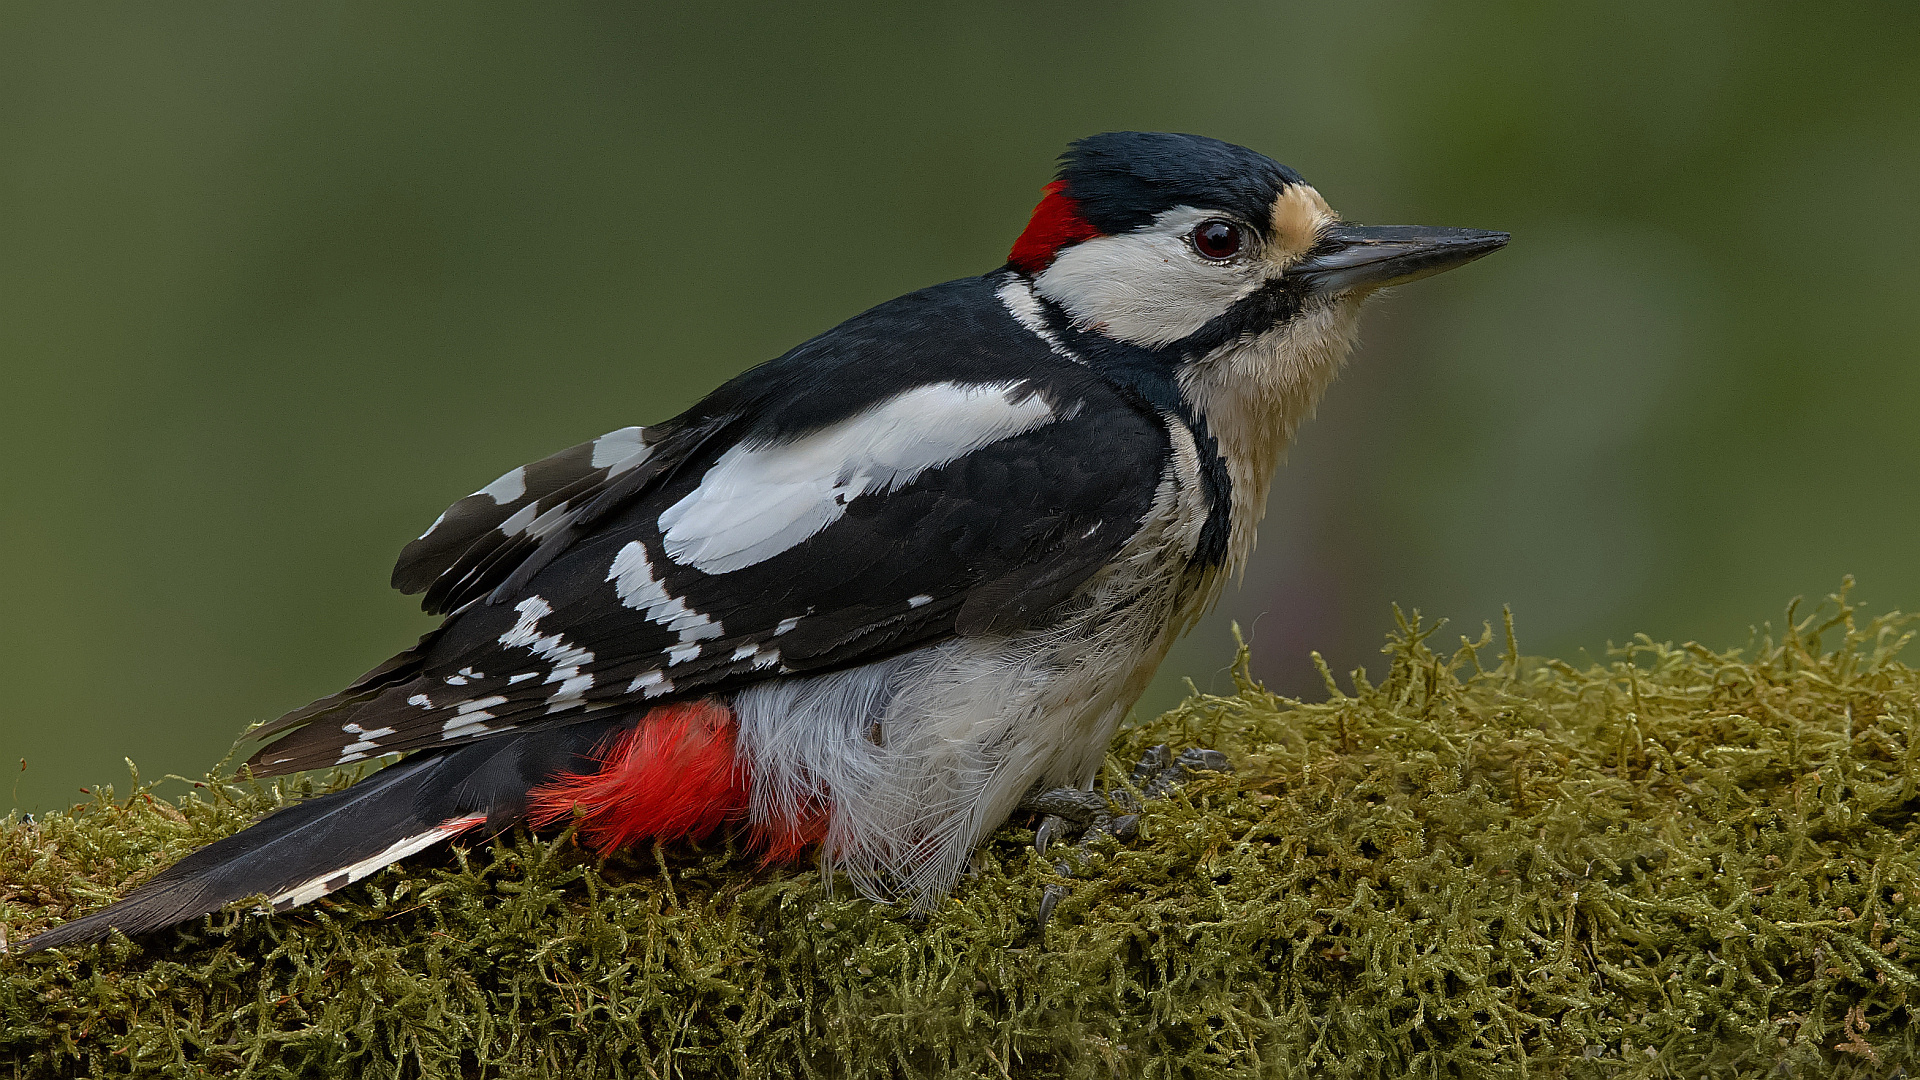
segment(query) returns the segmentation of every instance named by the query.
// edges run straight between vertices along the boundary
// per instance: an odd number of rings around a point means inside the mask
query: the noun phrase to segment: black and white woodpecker
[[[687,411],[656,426],[623,428],[511,471],[452,506],[401,553],[392,581],[445,623],[347,688],[252,732],[269,741],[249,762],[261,777],[405,754],[352,787],[291,806],[184,859],[116,904],[24,942],[28,951],[164,927],[258,893],[295,907],[464,831],[580,819],[583,836],[600,848],[737,827],[777,860],[809,850],[871,895],[930,903],[949,891],[986,835],[1042,792],[1090,787],[1116,727],[1170,647],[1247,561],[1281,451],[1348,355],[1362,302],[1378,289],[1462,265],[1507,243],[1499,231],[1349,225],[1295,171],[1242,147],[1191,135],[1117,131],[1073,143],[1004,267],[890,300],[724,384]]]

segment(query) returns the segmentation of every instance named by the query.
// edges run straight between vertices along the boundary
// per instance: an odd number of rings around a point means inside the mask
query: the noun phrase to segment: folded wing
[[[1147,513],[1167,467],[1169,441],[1157,415],[1080,369],[1015,378],[957,379],[901,388],[846,416],[799,430],[769,431],[745,415],[616,432],[515,471],[460,503],[403,554],[394,584],[406,591],[426,590],[428,610],[454,610],[444,627],[340,693],[290,714],[258,734],[284,734],[249,762],[263,775],[320,767],[421,747],[456,745],[526,725],[571,723],[597,708],[633,701],[653,703],[728,691],[771,676],[843,668],[953,636],[1016,632],[1066,601],[1119,551]]]

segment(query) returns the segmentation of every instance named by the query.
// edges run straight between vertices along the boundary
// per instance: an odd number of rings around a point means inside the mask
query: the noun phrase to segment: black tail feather
[[[103,940],[114,929],[130,935],[165,928],[255,895],[290,898],[276,907],[297,906],[349,882],[395,860],[472,827],[504,828],[525,816],[528,791],[564,771],[591,771],[593,752],[629,718],[615,718],[507,734],[445,750],[422,752],[341,791],[312,798],[269,815],[251,827],[190,854],[113,905],[17,944],[21,953]]]

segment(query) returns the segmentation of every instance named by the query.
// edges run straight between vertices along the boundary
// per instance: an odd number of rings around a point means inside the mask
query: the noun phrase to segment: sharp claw
[[[1233,773],[1232,762],[1219,751],[1191,747],[1175,757],[1166,744],[1148,749],[1134,769],[1130,782],[1140,797],[1122,789],[1102,793],[1084,789],[1062,788],[1031,793],[1021,804],[1023,808],[1044,814],[1034,833],[1035,854],[1044,856],[1055,839],[1071,828],[1079,828],[1078,848],[1087,849],[1099,835],[1109,835],[1120,841],[1130,841],[1138,835],[1142,800],[1163,797],[1192,778],[1193,773],[1206,771]],[[1038,925],[1044,931],[1060,901],[1070,894],[1065,885],[1046,885],[1038,906]],[[1071,877],[1074,869],[1064,860],[1053,867],[1062,877]]]
[[[1066,821],[1058,815],[1048,814],[1042,820],[1036,828],[1033,844],[1037,855],[1045,854],[1054,834],[1067,825]]]
[[[1052,914],[1059,901],[1067,895],[1068,891],[1064,886],[1056,885],[1048,885],[1044,890],[1038,907],[1037,920],[1040,927],[1044,929],[1050,921]]]

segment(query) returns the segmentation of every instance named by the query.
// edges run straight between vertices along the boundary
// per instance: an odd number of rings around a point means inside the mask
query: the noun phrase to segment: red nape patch
[[[1063,192],[1064,182],[1056,181],[1045,186],[1046,194],[1036,207],[1026,228],[1014,244],[1009,256],[1009,262],[1024,273],[1036,274],[1045,269],[1063,247],[1101,235],[1081,216],[1077,202]]]
[[[580,836],[602,855],[643,840],[705,836],[726,823],[744,820],[750,795],[747,778],[735,762],[736,721],[730,709],[710,699],[658,707],[649,711],[633,729],[615,738],[602,751],[603,768],[589,775],[566,774],[531,791],[529,821],[539,827],[581,814]]]

